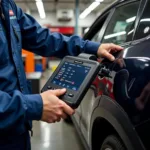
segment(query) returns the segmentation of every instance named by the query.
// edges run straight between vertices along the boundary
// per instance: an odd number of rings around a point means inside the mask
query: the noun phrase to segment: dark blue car
[[[80,106],[76,111],[76,113],[72,118],[73,121],[76,127],[79,132],[86,149],[95,150],[150,150],[150,0],[121,0],[117,1],[104,11],[93,24],[83,38],[94,41],[98,41],[104,43],[113,43],[118,44],[124,47],[124,51],[113,55],[115,55],[116,59],[113,63],[105,59],[99,61],[101,64],[101,70],[85,96]]]

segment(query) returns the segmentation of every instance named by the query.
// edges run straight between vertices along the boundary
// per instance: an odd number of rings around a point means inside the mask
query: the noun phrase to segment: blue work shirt
[[[40,94],[31,94],[29,90],[29,86],[26,77],[22,60],[22,48],[42,56],[52,56],[63,57],[66,55],[77,55],[82,52],[96,54],[100,44],[98,43],[83,40],[79,37],[75,35],[71,37],[66,37],[61,34],[57,33],[51,33],[50,30],[42,28],[36,21],[34,18],[26,14],[18,7],[16,5],[13,0],[2,0],[1,4],[5,18],[4,24],[0,19],[0,135],[18,135],[23,133],[27,130],[31,130],[31,120],[40,120],[42,115],[43,105],[42,100]]]

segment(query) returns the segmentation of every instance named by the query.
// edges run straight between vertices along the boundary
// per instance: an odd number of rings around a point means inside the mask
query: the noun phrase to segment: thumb
[[[51,90],[51,93],[56,96],[60,96],[64,94],[65,94],[66,90],[64,87],[63,89],[61,89]]]

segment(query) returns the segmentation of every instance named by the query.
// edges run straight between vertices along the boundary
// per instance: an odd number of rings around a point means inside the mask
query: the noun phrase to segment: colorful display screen
[[[67,62],[65,62],[62,66],[61,68],[55,76],[52,81],[52,83],[63,87],[66,88],[76,91],[79,89],[82,83],[86,77],[89,72],[91,68],[92,67],[88,67],[83,65]]]

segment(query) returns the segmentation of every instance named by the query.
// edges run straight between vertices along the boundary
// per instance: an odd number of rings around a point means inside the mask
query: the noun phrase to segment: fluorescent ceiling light
[[[104,39],[108,39],[122,35],[127,34],[125,33],[127,32],[124,31],[120,32],[108,35],[105,36]]]
[[[141,19],[140,23],[141,22],[150,22],[150,18],[144,18],[146,19]]]
[[[99,5],[100,5],[100,2],[94,2],[80,14],[79,18],[82,19],[83,19],[89,14]]]
[[[37,6],[40,17],[42,19],[46,18],[46,16],[43,3],[42,0],[36,0],[36,6]]]
[[[135,21],[136,17],[135,15],[134,17],[132,17],[126,20],[127,24],[128,23]]]

